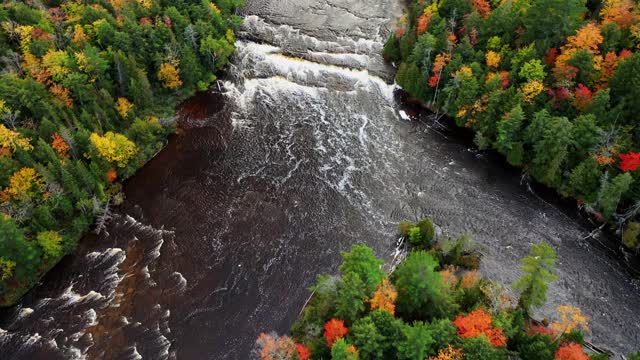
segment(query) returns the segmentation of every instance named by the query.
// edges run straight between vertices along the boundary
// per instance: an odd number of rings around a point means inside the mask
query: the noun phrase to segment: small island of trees
[[[531,319],[532,310],[546,303],[548,284],[556,280],[555,269],[556,256],[553,248],[545,244],[533,244],[529,255],[522,260],[522,277],[512,286],[518,296],[511,296],[507,288],[482,277],[478,271],[479,257],[474,250],[468,235],[452,238],[435,238],[433,225],[428,218],[416,224],[401,222],[398,232],[409,245],[408,255],[393,271],[383,271],[383,261],[375,256],[371,248],[357,245],[342,254],[343,262],[339,269],[339,275],[321,275],[310,289],[312,296],[291,329],[292,336],[279,336],[274,333],[261,333],[256,342],[255,358],[263,360],[306,360],[311,359],[360,360],[495,360],[511,358],[526,360],[567,360],[610,359],[607,352],[588,350],[585,340],[589,320],[576,306],[562,305],[557,308],[557,320],[539,322]],[[640,360],[639,353],[628,355],[629,360]]]

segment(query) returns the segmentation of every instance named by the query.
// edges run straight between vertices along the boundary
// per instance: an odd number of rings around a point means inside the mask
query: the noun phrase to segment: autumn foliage
[[[572,332],[573,330],[578,329],[585,331],[589,330],[588,324],[588,317],[582,314],[581,310],[571,305],[561,305],[557,307],[558,320],[551,324],[551,328],[555,333],[560,334]]]
[[[106,174],[107,181],[110,183],[112,183],[116,180],[118,175],[116,169],[114,168],[112,168],[108,170]]]
[[[584,109],[591,103],[592,99],[592,93],[590,89],[582,84],[579,84],[575,91],[575,97],[573,103],[574,106],[580,110]]]
[[[506,345],[506,338],[503,334],[503,330],[492,326],[492,317],[482,309],[477,309],[465,316],[460,315],[455,319],[453,323],[457,328],[457,332],[460,337],[465,338],[478,337],[476,336],[484,335],[488,338],[492,345],[499,347]]]
[[[116,179],[128,177],[162,148],[174,127],[168,122],[157,120],[160,115],[170,118],[172,109],[197,89],[207,89],[216,78],[216,72],[227,64],[234,50],[235,11],[243,0],[215,0],[164,2],[156,0],[50,1],[25,0],[0,2],[0,46],[2,54],[2,71],[0,75],[0,307],[13,304],[63,256],[74,249],[82,235],[89,230],[110,199],[122,190]]]
[[[413,0],[402,24],[408,33],[389,38],[385,46],[385,58],[398,65],[396,81],[412,98],[449,117],[459,126],[475,131],[477,144],[483,149],[497,149],[511,165],[519,167],[532,179],[583,202],[610,223],[640,221],[634,203],[639,183],[635,174],[625,174],[638,168],[637,160],[631,154],[640,152],[637,116],[640,111],[640,87],[633,85],[640,83],[640,6],[633,0],[571,1],[491,1],[487,0],[441,1]],[[522,117],[513,123],[502,121],[502,116],[519,107],[523,110]]]
[[[556,352],[555,355],[555,360],[590,360],[589,355],[585,354],[580,344],[572,343],[567,344],[562,344]]]
[[[297,347],[294,341],[290,337],[286,336],[278,337],[272,334],[261,333],[256,342],[259,349],[259,355],[261,360],[278,360],[291,359],[292,356],[297,353]]]
[[[324,326],[325,331],[324,332],[324,338],[326,339],[328,347],[332,347],[335,342],[340,339],[344,337],[348,333],[348,329],[344,325],[344,321],[336,319],[330,319]]]
[[[426,31],[432,16],[432,14],[428,13],[423,13],[418,19],[417,31],[418,35],[422,34]]]
[[[59,133],[55,132],[52,136],[52,141],[51,145],[52,147],[58,154],[61,158],[68,158],[69,156],[69,147],[68,145]]]
[[[634,171],[640,168],[640,152],[631,152],[624,154],[619,154],[621,161],[620,165],[620,169],[625,172]]]
[[[437,356],[432,356],[427,359],[428,360],[462,360],[463,358],[463,353],[461,349],[454,348],[452,345],[448,345],[446,348],[442,349],[438,352]]]
[[[475,10],[479,13],[481,17],[486,18],[487,18],[490,12],[491,12],[491,8],[489,2],[486,0],[473,0],[473,5]]]
[[[175,89],[181,86],[182,82],[180,78],[179,70],[174,64],[165,63],[160,65],[160,69],[158,73],[158,79],[162,81],[164,87],[171,89]]]
[[[300,360],[306,360],[310,359],[311,355],[311,350],[307,347],[301,344],[297,344],[296,347],[296,351],[298,356]]]
[[[395,314],[395,302],[398,295],[396,290],[393,284],[389,282],[388,278],[385,278],[375,292],[373,296],[370,300],[371,309],[374,310],[381,309],[389,311],[392,315]]]

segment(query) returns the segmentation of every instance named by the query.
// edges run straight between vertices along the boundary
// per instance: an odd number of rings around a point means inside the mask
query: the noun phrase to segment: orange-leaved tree
[[[268,360],[291,359],[296,352],[297,348],[295,342],[287,336],[278,337],[276,334],[271,334],[261,333],[256,341],[259,351],[260,360]]]
[[[555,354],[555,359],[560,360],[588,360],[591,358],[585,354],[583,350],[581,345],[576,343],[567,343],[569,344],[564,344],[559,347]]]
[[[68,158],[69,156],[69,146],[60,134],[56,132],[51,136],[52,140],[51,146],[57,153],[61,158]]]
[[[370,300],[371,310],[383,309],[389,311],[393,316],[395,313],[395,302],[398,295],[394,285],[390,283],[388,279],[385,278],[374,293],[373,296]]]
[[[459,336],[463,338],[469,338],[484,335],[488,338],[492,345],[499,347],[506,345],[506,338],[503,334],[502,329],[493,327],[492,324],[492,316],[482,309],[477,309],[465,316],[459,315],[453,323],[457,327]]]

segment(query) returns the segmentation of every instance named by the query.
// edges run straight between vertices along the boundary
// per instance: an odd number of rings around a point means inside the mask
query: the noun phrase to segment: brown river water
[[[537,315],[552,317],[558,304],[575,304],[591,317],[591,341],[621,354],[639,349],[640,323],[639,282],[633,278],[609,239],[585,237],[592,230],[570,210],[541,199],[521,183],[519,173],[434,125],[428,113],[403,104],[392,82],[393,70],[382,61],[380,53],[385,38],[402,9],[399,0],[250,0],[244,12],[245,22],[237,44],[238,51],[219,91],[199,95],[180,106],[180,131],[170,139],[167,147],[125,184],[126,199],[103,234],[85,236],[77,253],[64,259],[18,306],[0,311],[0,359],[248,359],[258,332],[274,329],[283,334],[297,316],[318,273],[336,273],[341,252],[355,243],[366,244],[388,262],[396,255],[395,223],[430,215],[445,234],[473,233],[483,255],[482,272],[492,279],[508,284],[519,277],[518,263],[533,243],[548,242],[558,251],[558,281],[551,285],[548,304]]]

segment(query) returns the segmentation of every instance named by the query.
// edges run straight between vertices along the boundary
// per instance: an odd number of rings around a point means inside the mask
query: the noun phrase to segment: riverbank
[[[398,64],[397,82],[414,97],[454,119],[457,125],[474,130],[474,141],[480,149],[493,149],[502,154],[511,165],[522,168],[525,175],[558,192],[561,196],[576,199],[584,210],[601,222],[607,222],[620,238],[620,243],[637,255],[636,247],[640,244],[636,193],[639,188],[638,137],[635,128],[627,78],[635,74],[640,54],[634,54],[634,41],[624,30],[640,21],[635,17],[624,25],[612,15],[613,1],[605,1],[603,5],[578,3],[566,6],[538,3],[531,6],[520,4],[490,4],[483,0],[469,4],[412,2],[385,45],[385,58]],[[540,14],[549,12],[550,22],[547,27],[540,24]],[[629,3],[624,9],[623,14],[634,12],[635,4]],[[617,41],[610,36],[613,30],[622,32]],[[587,13],[587,19],[572,15]],[[560,23],[563,29],[553,27]]]
[[[0,256],[0,307],[13,305],[66,255],[74,251],[80,238],[91,229],[99,233],[111,217],[112,207],[122,203],[121,181],[130,177],[161,150],[174,129],[175,105],[194,94],[195,89],[206,89],[216,81],[216,73],[225,66],[233,52],[234,33],[240,19],[233,14],[241,2],[234,0],[220,3],[205,1],[195,4],[175,4],[168,6],[149,2],[123,1],[92,5],[85,2],[66,2],[57,7],[21,2],[7,2],[0,5],[0,22],[5,24],[0,42],[0,54],[5,61],[5,70],[0,77]]]
[[[511,178],[521,177],[520,184],[524,191],[528,191],[544,202],[560,210],[565,216],[578,223],[588,232],[583,240],[587,240],[592,245],[607,253],[609,258],[613,261],[619,261],[621,265],[625,267],[629,275],[635,278],[640,277],[640,254],[621,246],[619,232],[612,230],[602,218],[587,211],[574,199],[562,196],[554,189],[541,184],[534,179],[524,177],[523,170],[506,162],[504,156],[493,149],[480,150],[474,141],[475,135],[474,131],[465,127],[459,127],[453,118],[441,113],[417,99],[413,98],[403,90],[398,90],[396,98],[402,110],[409,116],[412,121],[417,121],[440,134],[445,138],[459,143],[473,150],[480,157],[498,167]]]

